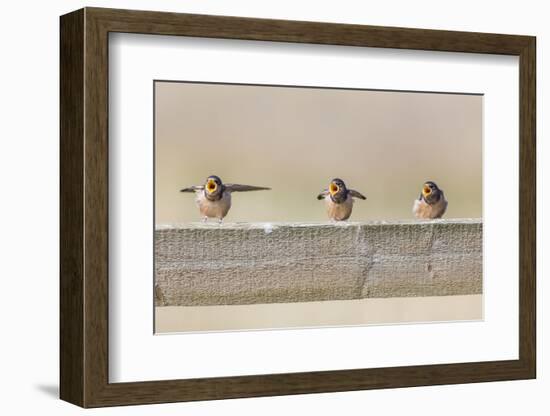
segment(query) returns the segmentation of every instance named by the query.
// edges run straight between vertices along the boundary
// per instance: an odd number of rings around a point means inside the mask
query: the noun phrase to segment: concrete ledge
[[[319,224],[282,223],[224,224],[190,224],[158,227],[155,232],[155,290],[157,306],[191,306],[302,302],[348,299],[482,294],[482,223],[480,219],[454,219],[450,220]]]

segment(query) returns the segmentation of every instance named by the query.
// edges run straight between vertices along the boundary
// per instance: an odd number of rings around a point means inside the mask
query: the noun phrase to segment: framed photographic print
[[[61,399],[86,407],[296,394],[535,378],[536,371],[535,292],[535,107],[535,37],[92,8],[84,8],[61,17],[61,352]]]

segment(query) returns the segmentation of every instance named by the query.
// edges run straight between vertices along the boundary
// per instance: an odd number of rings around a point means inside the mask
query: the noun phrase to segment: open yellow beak
[[[217,184],[213,181],[215,180],[209,179],[206,185],[206,189],[208,193],[212,193],[213,192],[217,189]]]
[[[422,193],[424,196],[425,197],[426,197],[431,194],[432,191],[431,190],[429,186],[425,185],[423,188]]]
[[[333,183],[331,183],[329,187],[329,191],[331,195],[335,195],[339,190],[339,186]]]

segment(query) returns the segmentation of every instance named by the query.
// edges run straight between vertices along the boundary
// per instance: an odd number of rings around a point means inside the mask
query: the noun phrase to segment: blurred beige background
[[[282,328],[300,328],[326,326],[345,326],[409,323],[425,323],[443,321],[478,321],[483,319],[483,302],[482,295],[467,295],[463,296],[447,296],[396,298],[376,298],[356,300],[291,303],[181,307],[155,307],[155,333],[265,329]]]
[[[156,224],[200,221],[193,195],[179,193],[180,188],[203,183],[207,175],[216,174],[226,182],[270,186],[274,190],[236,194],[226,221],[326,221],[324,204],[315,198],[334,176],[342,178],[348,186],[366,194],[367,201],[357,201],[351,220],[392,219],[412,218],[411,207],[425,180],[433,180],[444,190],[450,205],[445,218],[482,217],[482,95],[468,95],[329,89],[155,82],[156,197]]]

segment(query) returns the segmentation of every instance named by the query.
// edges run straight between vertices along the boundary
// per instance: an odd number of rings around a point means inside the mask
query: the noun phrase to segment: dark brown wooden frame
[[[63,400],[85,407],[90,407],[343,391],[535,378],[536,374],[536,193],[535,147],[536,109],[536,41],[534,37],[523,36],[398,28],[153,12],[90,8],[85,8],[60,17],[60,56],[61,76],[60,107],[61,152],[60,335],[60,395]],[[519,340],[519,360],[330,371],[127,383],[109,383],[108,376],[108,64],[108,33],[115,32],[356,46],[511,55],[519,56],[520,74],[520,139],[518,144],[520,160]]]

